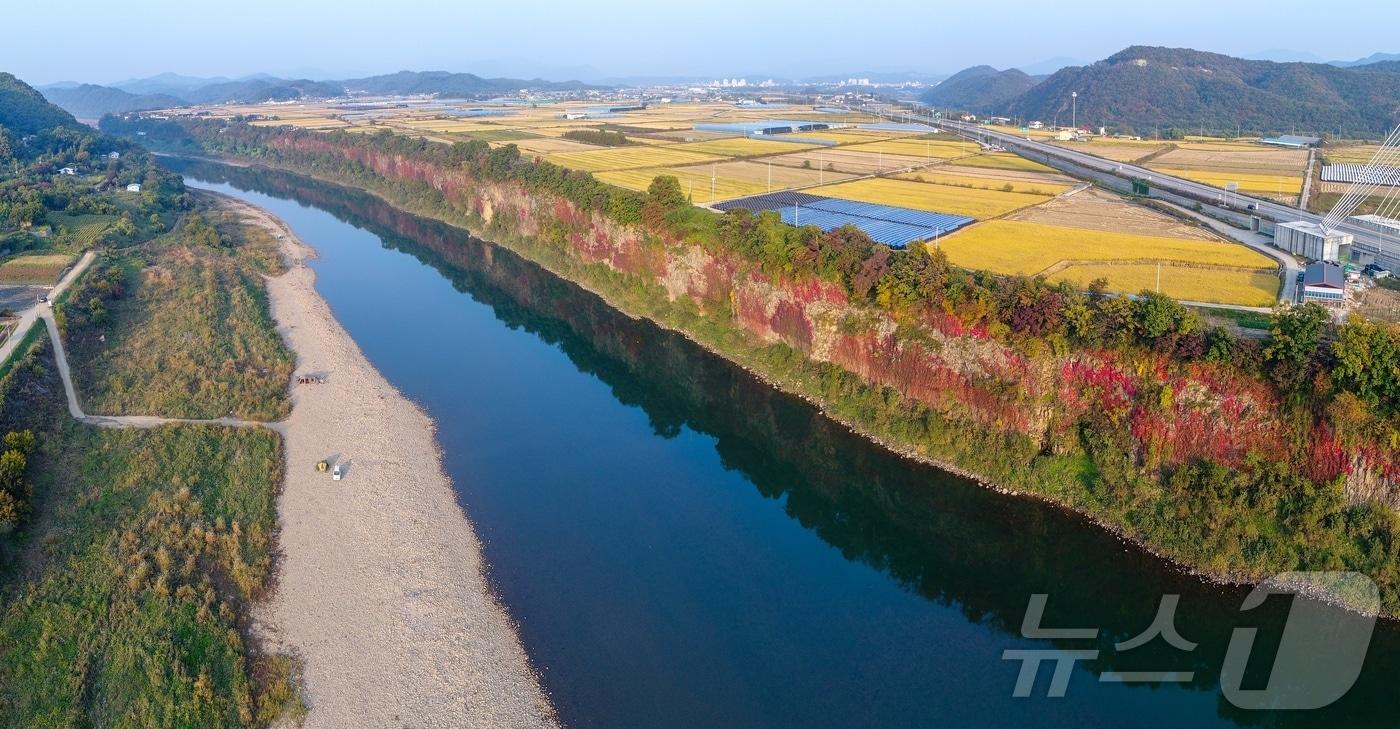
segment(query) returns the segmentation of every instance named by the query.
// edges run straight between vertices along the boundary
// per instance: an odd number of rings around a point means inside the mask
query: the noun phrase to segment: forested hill
[[[1400,63],[1382,62],[1347,69],[1327,64],[1254,61],[1194,50],[1135,46],[1088,66],[1065,68],[1002,106],[1003,112],[1028,120],[1066,123],[1071,115],[1071,92],[1078,92],[1077,117],[1080,124],[1149,133],[1158,130],[1273,133],[1286,132],[1375,136],[1394,126],[1400,104]]]
[[[998,70],[990,66],[983,65],[969,68],[953,75],[925,93],[921,100],[936,107],[948,107],[977,112],[995,111],[1036,85],[1035,78],[1017,69]]]
[[[84,84],[70,88],[48,88],[42,94],[51,102],[79,118],[88,119],[97,119],[108,113],[120,113],[180,106],[187,102],[166,94],[135,94],[115,88],[90,84]]]
[[[59,127],[75,128],[80,126],[76,119],[69,113],[49,103],[38,91],[9,73],[0,72],[0,126],[16,135],[29,135]]]

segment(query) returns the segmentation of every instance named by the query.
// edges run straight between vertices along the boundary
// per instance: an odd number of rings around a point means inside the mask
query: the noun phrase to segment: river
[[[601,300],[512,253],[444,225],[400,212],[367,194],[279,172],[171,160],[191,186],[215,189],[270,210],[317,250],[317,288],[376,368],[437,420],[446,469],[483,542],[491,579],[563,720],[571,727],[1324,726],[1398,726],[1392,680],[1400,666],[1400,629],[1378,625],[1360,681],[1341,700],[1321,710],[1254,712],[1235,707],[1221,691],[1221,667],[1233,628],[1256,625],[1261,631],[1243,685],[1262,688],[1280,640],[1286,597],[1241,614],[1246,589],[1212,586],[1171,567],[1074,516],[1035,501],[998,494],[960,477],[897,458],[683,338],[609,309]],[[1053,663],[1042,665],[1030,697],[1013,697],[1022,662],[1004,657],[1004,650],[1098,650],[1097,658],[1075,662],[1063,697],[1048,697]],[[1124,652],[1113,645],[1147,630],[1165,593],[1180,595],[1173,624],[1196,648],[1188,652],[1158,640]],[[1020,634],[1028,602],[1035,593],[1048,594],[1043,626],[1099,629],[1093,639],[1027,639]],[[1147,684],[1103,681],[1106,671],[1189,670],[1190,681]]]

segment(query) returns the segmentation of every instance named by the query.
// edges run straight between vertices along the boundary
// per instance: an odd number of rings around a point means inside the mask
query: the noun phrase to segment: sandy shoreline
[[[530,667],[515,628],[486,581],[480,544],[441,466],[433,421],[382,377],[338,322],[314,288],[314,273],[304,262],[316,254],[278,220],[255,206],[224,197],[252,221],[282,233],[288,272],[267,282],[272,315],[297,359],[297,374],[324,373],[327,384],[293,386],[293,412],[283,426],[287,473],[279,503],[280,557],[276,591],[255,618],[269,650],[293,652],[303,663],[308,727],[557,727],[555,713]],[[314,469],[321,458],[346,465],[345,479],[337,483]]]

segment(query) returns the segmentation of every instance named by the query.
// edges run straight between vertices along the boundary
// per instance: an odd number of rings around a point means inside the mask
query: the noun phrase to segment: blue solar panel
[[[893,247],[904,247],[912,242],[926,240],[946,234],[972,222],[972,218],[884,205],[831,198],[792,191],[784,191],[719,203],[714,206],[720,210],[747,209],[756,212],[772,210],[778,212],[784,223],[801,226],[814,225],[826,232],[847,225],[852,225],[863,231],[875,241]]]
[[[794,207],[777,210],[785,223],[800,226],[814,225],[825,232],[847,225],[851,225],[859,229],[876,242],[895,247],[904,247],[912,242],[924,240],[933,237],[934,233],[929,228],[888,221],[882,221],[839,213]]]
[[[716,203],[714,207],[721,210],[727,210],[741,208],[758,212],[768,210],[774,210],[795,205],[809,206],[814,203],[828,198],[794,191],[782,191],[743,198],[724,202]]]
[[[936,229],[941,233],[946,233],[973,222],[973,218],[899,207],[831,198],[806,204],[810,207],[861,217],[894,222]]]

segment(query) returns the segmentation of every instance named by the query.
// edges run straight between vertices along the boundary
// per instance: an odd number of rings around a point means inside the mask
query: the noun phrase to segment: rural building
[[[126,190],[130,192],[141,192],[142,186],[137,183],[133,183],[126,186]]]
[[[1313,137],[1293,135],[1281,135],[1277,137],[1267,138],[1260,139],[1260,143],[1264,144],[1298,149],[1317,146],[1321,143],[1321,139],[1317,137]]]
[[[749,122],[711,123],[699,123],[692,125],[696,131],[710,131],[742,134],[750,136],[760,136],[832,129],[834,125],[821,122],[784,120],[760,120]]]
[[[1063,129],[1057,132],[1056,137],[1056,141],[1077,141],[1080,135],[1077,130]]]
[[[107,158],[112,160],[116,160],[120,159],[120,153],[115,151],[107,153]]]
[[[1304,271],[1303,286],[1303,303],[1314,302],[1330,306],[1339,306],[1346,302],[1345,273],[1339,265],[1320,261],[1308,265]]]
[[[1353,235],[1335,231],[1327,232],[1319,224],[1303,221],[1279,223],[1275,229],[1275,246],[1293,254],[1320,261],[1339,261],[1349,256]]]
[[[1043,122],[1039,121],[1033,121],[1029,124],[1029,128],[1038,130],[1044,128]]]
[[[64,167],[59,170],[61,175],[76,175],[76,170],[72,167]]]

